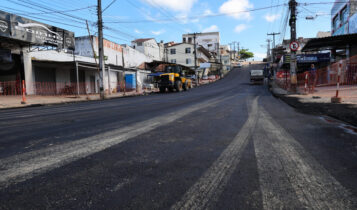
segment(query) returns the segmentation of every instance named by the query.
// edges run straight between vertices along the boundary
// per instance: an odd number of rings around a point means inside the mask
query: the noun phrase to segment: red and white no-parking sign
[[[294,41],[290,43],[290,47],[291,51],[297,51],[298,50],[300,46],[298,42],[296,41]]]

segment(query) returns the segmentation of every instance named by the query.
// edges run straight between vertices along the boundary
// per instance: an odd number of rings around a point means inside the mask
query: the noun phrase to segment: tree
[[[242,49],[239,51],[240,59],[245,60],[246,60],[250,58],[254,57],[254,53],[253,52],[249,52],[248,49]]]

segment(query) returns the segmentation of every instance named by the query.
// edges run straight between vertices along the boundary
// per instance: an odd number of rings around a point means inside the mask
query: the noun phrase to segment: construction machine
[[[167,89],[171,92],[175,90],[180,93],[182,90],[186,91],[191,88],[192,88],[192,80],[190,76],[189,75],[190,70],[184,70],[184,67],[180,65],[176,65],[173,64],[165,66],[165,70],[163,74],[161,74],[158,83],[158,85],[161,93],[166,92]]]

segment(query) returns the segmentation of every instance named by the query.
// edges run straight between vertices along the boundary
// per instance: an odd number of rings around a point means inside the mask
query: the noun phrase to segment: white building
[[[100,77],[93,53],[91,41],[93,41],[95,55],[98,55],[98,41],[97,37],[92,37],[86,36],[76,38],[76,49],[74,54],[63,51],[50,50],[42,51],[31,51],[33,52],[24,51],[23,56],[27,90],[27,94],[42,94],[40,91],[42,83],[51,84],[52,87],[47,91],[52,94],[61,94],[67,86],[77,91],[77,87],[73,84],[79,83],[79,90],[80,94],[84,94],[99,93],[99,87]],[[152,59],[146,56],[142,53],[128,46],[123,46],[104,39],[104,52],[106,69],[104,73],[103,85],[105,92],[109,93],[118,92],[119,85],[123,85],[123,78],[125,74],[134,74],[138,73],[138,85],[142,86],[146,77],[149,72],[136,70],[128,70],[122,68],[135,68],[146,62],[152,62]]]
[[[212,52],[218,54],[218,52],[220,44],[220,36],[219,32],[209,32],[205,33],[201,33],[189,34],[184,34],[182,35],[183,43],[188,43],[193,44],[194,42],[194,36],[196,36],[196,44],[202,46],[210,52]]]
[[[194,46],[193,44],[183,43],[179,43],[177,44],[173,44],[167,47],[167,52],[166,50],[168,62],[180,64],[194,69],[195,65]],[[210,53],[205,49],[201,46],[197,46],[197,66],[201,65],[199,64],[201,63],[208,62],[210,57]]]
[[[145,39],[137,39],[131,42],[133,48],[139,51],[147,56],[151,59],[157,61],[162,61],[163,57],[163,50],[164,52],[163,44],[162,42],[158,44],[154,38],[149,38]]]

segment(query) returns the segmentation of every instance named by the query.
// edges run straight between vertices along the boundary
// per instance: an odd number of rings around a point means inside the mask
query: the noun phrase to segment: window
[[[341,21],[341,23],[343,23],[347,22],[348,17],[347,8],[348,7],[346,7],[342,9],[340,17]]]
[[[339,19],[337,15],[333,20],[333,28],[334,30],[338,29],[339,25]]]
[[[208,44],[208,47],[212,47],[212,44]]]
[[[191,64],[192,63],[190,58],[186,59],[186,64]]]
[[[186,43],[186,38],[183,38],[183,43]]]
[[[188,43],[192,43],[192,38],[190,36],[188,39]]]
[[[138,46],[142,46],[142,42],[138,42],[137,45]]]
[[[176,63],[176,59],[171,59],[171,63]]]
[[[176,49],[170,49],[170,54],[176,54]]]
[[[191,52],[191,48],[186,48],[185,51],[186,54],[190,54]]]

